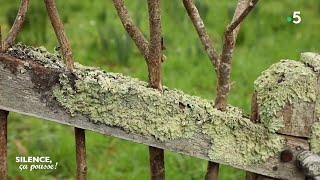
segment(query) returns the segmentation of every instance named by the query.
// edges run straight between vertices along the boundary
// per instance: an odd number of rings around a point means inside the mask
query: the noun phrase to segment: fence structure
[[[149,83],[144,82],[115,73],[106,72],[95,68],[83,66],[72,61],[72,53],[56,8],[54,0],[44,0],[51,21],[62,49],[63,58],[48,52],[43,47],[35,48],[20,44],[13,45],[14,40],[22,26],[26,14],[29,0],[22,0],[16,20],[9,33],[7,38],[1,41],[0,66],[0,153],[0,179],[7,179],[6,151],[7,137],[7,116],[9,112],[15,112],[69,125],[75,127],[77,167],[77,180],[86,179],[87,171],[85,145],[85,129],[116,137],[149,145],[151,179],[165,179],[163,148],[169,150],[207,160],[209,161],[206,179],[218,179],[219,162],[248,171],[246,179],[291,179],[320,178],[320,148],[319,95],[320,55],[315,53],[302,53],[300,62],[285,60],[273,65],[256,80],[252,101],[252,112],[249,116],[242,113],[240,109],[227,105],[227,99],[230,88],[229,82],[231,61],[236,38],[241,23],[258,1],[240,0],[233,19],[226,29],[222,54],[218,55],[212,44],[197,10],[192,0],[182,0],[190,17],[218,75],[217,98],[214,102],[189,95],[177,90],[169,90],[161,84],[161,62],[166,59],[161,52],[164,48],[161,32],[160,0],[148,0],[150,31],[150,42],[146,39],[132,21],[122,0],[113,0],[121,21],[143,55],[148,66]]]

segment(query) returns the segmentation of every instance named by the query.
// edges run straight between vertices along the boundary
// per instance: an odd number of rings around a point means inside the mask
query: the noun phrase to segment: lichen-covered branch
[[[193,0],[183,0],[183,3],[186,10],[192,22],[205,49],[209,58],[210,58],[212,65],[215,67],[216,71],[219,63],[219,56],[212,43],[208,34],[206,30],[205,25],[196,7],[193,2]]]
[[[63,59],[64,59],[66,66],[67,69],[70,70],[74,68],[73,56],[72,53],[71,48],[68,41],[66,34],[64,30],[63,24],[59,16],[58,11],[55,4],[55,0],[44,0],[48,14],[49,17],[52,25],[54,29],[56,36],[59,42],[59,44],[62,50]]]
[[[142,33],[134,23],[128,12],[128,10],[125,5],[123,1],[124,0],[113,0],[113,3],[123,25],[127,32],[134,42],[140,51],[143,55],[146,61],[148,56],[149,50],[149,44],[148,42]]]
[[[6,50],[11,46],[13,45],[14,41],[16,38],[22,27],[25,20],[26,15],[27,13],[29,2],[29,0],[21,0],[21,3],[15,20],[14,23],[11,28],[8,34],[6,39],[4,40],[2,50]]]

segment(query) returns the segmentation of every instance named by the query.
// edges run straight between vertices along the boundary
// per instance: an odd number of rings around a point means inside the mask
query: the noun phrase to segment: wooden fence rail
[[[62,62],[47,62],[33,55],[47,53],[42,48],[34,49],[34,54],[26,55],[23,49],[28,47],[20,45],[11,49],[11,53],[0,53],[0,109],[41,118],[52,121],[121,138],[155,147],[161,148],[211,161],[228,165],[266,176],[282,179],[304,179],[304,174],[297,167],[295,163],[295,157],[302,151],[310,149],[308,141],[302,138],[278,134],[267,131],[262,125],[253,123],[235,108],[230,107],[228,111],[224,112],[211,108],[209,101],[188,95],[179,91],[167,89],[162,93],[147,87],[146,83],[114,73],[107,73],[99,70],[78,65],[73,73],[64,70]],[[85,89],[79,90],[82,86],[81,82],[96,83],[94,88],[105,96],[103,101],[99,101],[96,105],[103,104],[107,109],[100,109],[99,117],[92,111],[81,111],[81,103],[92,103],[97,98],[95,92]],[[67,101],[74,102],[73,107],[79,104],[79,109],[68,109],[68,105],[63,103]],[[268,151],[260,153],[247,147],[251,145],[259,151],[264,148]],[[286,160],[280,156],[287,154],[281,152],[288,152],[292,159]],[[83,97],[71,93],[73,88],[78,90]],[[152,118],[157,118],[160,124],[152,124]],[[220,149],[229,143],[235,143],[225,149]],[[230,140],[222,139],[231,132]],[[260,136],[262,139],[256,138],[250,139],[250,136]],[[132,110],[133,104],[140,114]],[[126,115],[131,117],[129,121],[125,119]],[[172,129],[166,129],[166,122]],[[80,98],[84,101],[72,101]],[[117,109],[118,113],[114,113],[113,108]],[[100,108],[88,105],[89,108]],[[222,131],[222,135],[214,131]],[[67,90],[65,92],[59,91],[63,89]],[[67,95],[62,97],[59,93]],[[163,117],[164,123],[160,123]],[[241,154],[242,151],[249,154]],[[240,150],[236,148],[244,148]]]
[[[273,178],[282,179],[304,179],[306,175],[315,179],[319,179],[320,127],[320,102],[318,98],[320,94],[320,55],[313,53],[303,53],[300,62],[286,60],[274,65],[256,80],[252,103],[252,114],[248,117],[237,108],[228,105],[228,96],[230,89],[230,76],[233,51],[241,23],[255,6],[259,0],[239,0],[233,17],[224,34],[223,50],[219,56],[212,43],[197,9],[192,0],[182,0],[186,10],[213,65],[218,78],[217,96],[214,102],[185,94],[177,90],[170,90],[162,86],[161,77],[161,63],[165,58],[161,51],[165,49],[161,29],[160,0],[148,0],[150,36],[149,42],[135,25],[127,10],[123,0],[112,0],[124,27],[146,60],[149,80],[148,84],[116,73],[108,73],[95,68],[86,67],[73,63],[72,52],[55,4],[55,0],[44,0],[48,14],[62,50],[62,59],[46,51],[45,47],[35,48],[19,44],[12,46],[16,37],[21,29],[28,9],[29,0],[22,0],[15,21],[6,39],[2,41],[0,25],[0,167],[0,179],[7,179],[7,145],[7,117],[9,112],[15,112],[69,125],[75,127],[77,174],[77,180],[85,180],[87,175],[85,137],[85,129],[149,145],[150,158],[151,180],[161,180],[165,178],[163,149],[201,158],[209,161],[206,180],[217,180],[220,163],[246,170],[248,180],[267,179]]]

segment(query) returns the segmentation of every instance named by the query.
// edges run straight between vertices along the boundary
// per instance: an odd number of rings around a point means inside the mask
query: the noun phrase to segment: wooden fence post
[[[0,179],[2,180],[6,180],[7,178],[7,123],[8,111],[0,110]]]

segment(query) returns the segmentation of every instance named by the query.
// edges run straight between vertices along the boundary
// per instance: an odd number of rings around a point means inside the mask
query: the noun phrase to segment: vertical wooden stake
[[[149,156],[150,166],[151,176],[151,180],[163,180],[165,179],[165,175],[164,154],[164,150],[162,149],[157,148],[150,146],[149,147]]]
[[[75,130],[76,151],[76,155],[77,171],[77,176],[76,174],[77,180],[86,180],[87,167],[86,162],[86,157],[85,134],[85,130],[83,129],[78,128],[74,128]]]
[[[209,161],[208,164],[207,170],[205,178],[205,180],[216,180],[218,179],[219,169],[219,164],[214,162]]]
[[[7,178],[7,120],[8,114],[9,112],[2,110],[0,110],[0,179],[2,180],[6,180]]]
[[[70,71],[74,68],[74,63],[73,58],[72,51],[67,38],[66,34],[64,30],[63,24],[59,16],[58,11],[56,7],[55,0],[44,0],[46,6],[47,12],[59,43],[62,50],[62,53],[64,61],[66,65],[66,69]],[[77,180],[86,180],[87,169],[86,160],[86,156],[85,135],[85,130],[75,127],[74,130],[75,130],[76,152],[76,153],[77,175],[76,173]]]

